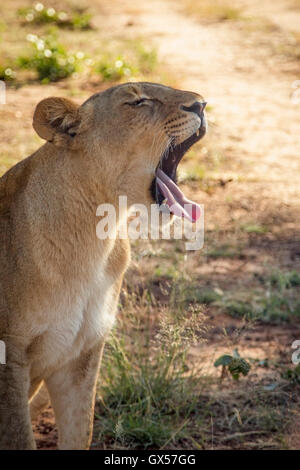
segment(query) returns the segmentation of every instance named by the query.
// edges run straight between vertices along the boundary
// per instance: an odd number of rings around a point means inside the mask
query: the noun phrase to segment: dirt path
[[[181,86],[185,88],[200,91],[212,107],[224,148],[234,152],[241,161],[246,161],[250,166],[247,176],[262,180],[276,181],[276,190],[273,197],[293,196],[300,183],[299,176],[299,158],[300,150],[299,127],[299,106],[292,104],[290,97],[292,82],[300,77],[300,67],[296,71],[293,62],[284,57],[272,55],[270,49],[286,32],[255,32],[255,38],[247,30],[247,24],[229,23],[202,24],[183,13],[183,2],[168,0],[156,0],[149,2],[143,0],[138,2],[138,8],[132,8],[129,1],[122,2],[122,7],[127,14],[127,20],[132,22],[131,34],[141,34],[151,36],[159,49],[160,57],[175,73]],[[268,13],[275,2],[265,2],[266,21],[281,18],[286,5],[285,1],[277,2],[273,14]],[[237,3],[246,4],[245,14],[263,16],[262,2],[244,2]],[[299,30],[300,14],[291,11],[286,22],[291,30]]]

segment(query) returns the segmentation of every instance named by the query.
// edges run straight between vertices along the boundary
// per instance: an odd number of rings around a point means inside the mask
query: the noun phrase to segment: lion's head
[[[204,111],[205,103],[202,97],[195,93],[178,90],[158,84],[142,82],[122,84],[94,95],[79,107],[67,99],[61,98],[47,98],[39,103],[34,114],[33,126],[40,136],[62,151],[80,152],[84,158],[92,158],[96,174],[108,180],[111,191],[118,195],[127,195],[130,204],[156,202],[160,204],[165,201],[174,214],[196,220],[198,212],[198,205],[188,201],[176,184],[176,173],[177,167],[184,154],[192,145],[203,137],[206,131],[206,121]],[[190,203],[190,208],[187,212],[183,206]]]

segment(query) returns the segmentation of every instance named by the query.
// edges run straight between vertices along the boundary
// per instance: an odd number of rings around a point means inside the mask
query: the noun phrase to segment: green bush
[[[251,302],[232,299],[227,299],[218,303],[219,306],[225,308],[226,312],[233,317],[238,318],[242,317],[248,320],[254,320],[267,323],[272,323],[277,324],[291,321],[292,317],[300,317],[300,303],[294,297],[287,297],[279,292],[279,294],[267,292],[265,295],[259,296],[255,296]]]
[[[121,54],[114,56],[103,55],[101,59],[96,63],[94,68],[95,72],[101,75],[102,80],[107,81],[117,82],[123,79],[129,79],[135,76],[149,75],[154,69],[157,63],[157,54],[155,49],[147,47],[141,41],[128,41],[126,49],[126,55]]]
[[[148,47],[144,45],[140,42],[138,42],[135,48],[139,67],[142,73],[147,74],[153,72],[157,64],[157,52],[154,48]]]
[[[28,41],[31,42],[33,50],[30,55],[21,57],[18,59],[18,63],[21,68],[33,70],[37,72],[38,79],[45,83],[52,81],[57,81],[67,77],[78,71],[81,62],[85,55],[81,52],[73,53],[68,52],[62,44],[57,43],[56,39],[52,36],[41,38],[30,33],[27,37]]]
[[[125,78],[129,78],[137,71],[130,64],[126,62],[122,56],[118,56],[113,60],[102,59],[99,63],[96,64],[95,69],[96,72],[99,73],[104,81],[118,81],[125,77]]]
[[[262,292],[253,292],[252,294],[244,295],[242,299],[229,295],[225,298],[217,301],[215,304],[224,309],[230,315],[237,318],[242,317],[248,320],[255,320],[267,323],[279,324],[280,323],[289,322],[294,318],[300,317],[300,307],[299,294],[300,276],[298,272],[294,271],[283,272],[281,271],[275,271],[266,277],[256,276],[262,284],[266,284],[266,290]]]
[[[270,277],[271,284],[279,288],[280,290],[289,288],[297,286],[300,286],[300,275],[298,272],[294,271],[285,272],[277,271],[279,272],[274,272]]]
[[[91,20],[91,15],[87,13],[73,12],[75,13],[68,13],[64,11],[56,11],[53,7],[47,8],[41,3],[37,3],[34,7],[24,8],[19,9],[18,12],[19,16],[24,17],[26,21],[31,24],[47,24],[49,23],[54,24],[59,27],[65,27],[71,29],[82,30],[91,29],[90,18]]]
[[[16,75],[16,73],[13,67],[13,65],[7,64],[3,64],[5,65],[0,64],[0,80],[8,81],[12,81],[15,79]]]
[[[214,366],[217,367],[222,366],[222,375],[227,368],[231,375],[234,380],[238,380],[241,375],[247,376],[249,372],[251,367],[249,363],[243,358],[239,354],[237,349],[235,349],[232,356],[230,355],[222,355],[215,361]]]
[[[287,380],[291,383],[295,385],[300,385],[300,365],[299,363],[296,367],[287,369],[288,370],[283,371],[282,376],[285,380]]]

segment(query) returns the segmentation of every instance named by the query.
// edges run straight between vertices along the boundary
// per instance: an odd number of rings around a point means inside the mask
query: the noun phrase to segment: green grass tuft
[[[14,64],[8,64],[10,63],[5,64],[1,64],[0,62],[0,80],[7,81],[13,81],[16,77],[16,72],[14,69]]]
[[[33,7],[23,8],[18,9],[18,15],[23,18],[27,24],[52,24],[58,27],[66,28],[76,30],[86,30],[92,28],[90,20],[91,20],[91,14],[84,12],[76,12],[56,11],[55,8],[51,7],[46,8],[42,3],[36,3]]]
[[[266,277],[258,276],[260,282],[266,285],[266,289],[263,291],[239,294],[234,296],[230,294],[219,299],[216,303],[220,308],[224,308],[227,313],[233,317],[239,318],[245,318],[248,320],[256,320],[267,323],[273,323],[277,324],[289,322],[300,317],[300,308],[299,293],[297,288],[300,284],[300,275],[295,271],[285,272],[277,271]]]
[[[83,52],[71,53],[61,44],[57,42],[55,36],[39,37],[30,33],[27,38],[31,45],[32,52],[25,56],[18,57],[18,65],[22,68],[35,71],[39,80],[43,83],[54,82],[68,77],[78,71],[84,55]]]
[[[128,79],[134,75],[137,70],[130,64],[126,60],[123,56],[118,56],[113,60],[105,58],[101,59],[95,66],[95,71],[101,75],[102,80],[107,81],[117,82],[124,78]]]
[[[290,287],[300,286],[300,275],[299,273],[295,271],[285,272],[278,271],[276,272],[275,272],[270,276],[270,280],[272,285],[277,287],[281,290],[286,289],[292,288]]]
[[[264,234],[264,233],[268,232],[268,228],[259,224],[251,223],[247,224],[242,225],[241,229],[245,232],[248,233]]]

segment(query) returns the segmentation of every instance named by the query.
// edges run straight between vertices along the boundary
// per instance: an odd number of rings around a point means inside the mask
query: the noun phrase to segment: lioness
[[[205,104],[200,95],[150,83],[130,83],[120,85],[94,95],[79,107],[67,99],[52,97],[43,100],[38,104],[33,117],[33,128],[47,142],[33,154],[10,169],[0,180],[0,339],[6,343],[6,365],[0,365],[0,449],[35,449],[35,444],[31,424],[29,402],[33,415],[47,402],[49,394],[59,432],[59,449],[87,449],[91,442],[96,380],[105,340],[113,325],[122,280],[130,258],[129,241],[120,238],[99,240],[96,235],[96,207],[102,203],[118,204],[118,196],[125,195],[128,199],[128,206],[137,203],[149,204],[166,202],[174,213],[192,219],[197,218],[198,206],[190,201],[190,211],[182,208],[187,200],[175,183],[177,165],[188,148],[200,139],[206,133]],[[118,216],[118,224],[125,223],[127,211]]]

